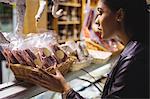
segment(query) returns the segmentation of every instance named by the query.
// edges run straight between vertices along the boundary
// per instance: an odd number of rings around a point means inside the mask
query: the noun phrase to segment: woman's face
[[[116,13],[112,12],[109,7],[102,2],[100,1],[102,0],[100,0],[98,4],[97,11],[97,15],[95,21],[95,22],[97,26],[96,26],[103,39],[108,39],[114,35],[115,35],[115,31],[117,30],[118,26],[118,22],[116,20]]]

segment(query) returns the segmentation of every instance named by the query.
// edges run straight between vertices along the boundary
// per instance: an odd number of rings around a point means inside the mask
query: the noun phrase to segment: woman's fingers
[[[58,83],[53,80],[39,79],[40,78],[33,76],[35,75],[29,75],[30,78],[29,79],[34,82],[36,82],[36,84],[40,85],[50,90],[58,92],[62,92],[62,88],[61,87]]]
[[[40,68],[38,69],[45,75],[49,77],[55,78],[55,75],[53,74],[51,74],[47,72]]]
[[[53,67],[55,70],[57,66],[57,63],[55,63]]]
[[[54,68],[55,74],[56,75],[52,74],[50,74],[54,77],[56,77],[62,73],[58,70],[57,65],[56,63],[53,68]]]
[[[56,67],[56,75],[60,75],[61,73]]]

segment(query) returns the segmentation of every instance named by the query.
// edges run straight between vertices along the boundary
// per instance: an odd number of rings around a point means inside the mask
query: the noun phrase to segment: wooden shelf
[[[80,24],[80,21],[58,21],[58,24],[61,25],[68,24],[66,25],[73,24]]]
[[[75,40],[74,38],[72,39],[60,40],[57,41],[60,43],[65,43],[67,41],[73,41],[71,40],[75,41],[79,41],[80,39],[81,38],[76,38]]]
[[[69,2],[67,3],[59,3],[59,5],[66,6],[77,7],[81,7],[81,4],[79,3],[73,3]]]
[[[78,2],[69,0],[65,2],[60,2],[59,5],[59,9],[63,9],[64,13],[63,13],[64,15],[58,18],[56,18],[50,17],[49,11],[47,12],[48,18],[48,22],[52,23],[51,24],[47,24],[47,27],[50,27],[55,30],[58,35],[60,39],[60,40],[57,41],[60,43],[64,43],[69,39],[76,41],[80,40],[78,39],[73,39],[76,38],[80,38],[80,33],[82,26],[83,20],[83,16],[84,18],[83,12],[86,0],[80,0],[80,2]]]

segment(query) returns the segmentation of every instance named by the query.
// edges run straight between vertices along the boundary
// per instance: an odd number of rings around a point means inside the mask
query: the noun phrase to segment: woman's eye
[[[98,14],[98,15],[102,15],[102,11],[101,10]]]
[[[96,15],[95,19],[99,16],[103,15],[102,14],[102,12],[98,12]]]
[[[95,18],[96,20],[98,16],[102,16],[103,12],[104,11],[100,8],[97,8],[97,13]]]
[[[97,15],[102,15],[103,13],[104,12],[100,9],[102,8],[97,8]]]

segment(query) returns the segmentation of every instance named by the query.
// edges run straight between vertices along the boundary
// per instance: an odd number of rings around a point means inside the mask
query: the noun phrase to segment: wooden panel
[[[67,24],[80,24],[80,21],[58,21],[59,26],[60,25]]]
[[[67,3],[59,3],[59,5],[68,6],[77,7],[81,7],[81,4],[77,3],[73,3],[69,2]]]
[[[90,3],[91,8],[95,8],[96,7],[99,0],[91,0],[91,5]]]
[[[34,18],[38,10],[39,4],[39,0],[26,0],[26,12],[24,26],[24,32],[25,34],[29,33],[33,33],[37,32],[37,30],[40,31],[47,30],[47,14],[46,11],[47,13],[47,8],[45,8],[45,10],[39,22],[38,23],[38,28],[36,29],[36,25],[35,18]]]
[[[81,28],[83,25],[85,16],[86,6],[86,0],[82,0],[82,4],[81,15]]]

